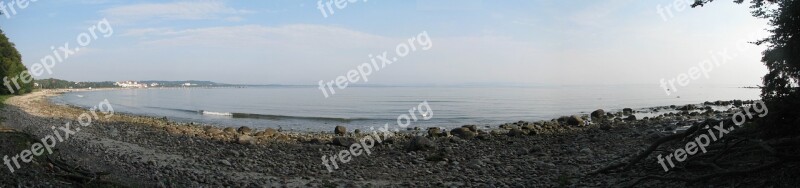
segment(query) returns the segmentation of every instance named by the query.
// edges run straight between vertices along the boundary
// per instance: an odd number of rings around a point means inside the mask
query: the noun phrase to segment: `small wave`
[[[202,111],[192,110],[180,109],[172,108],[156,107],[151,106],[147,106],[147,108],[153,108],[167,110],[182,112],[189,113],[202,113]]]
[[[232,117],[235,118],[240,118],[263,119],[275,120],[290,119],[312,120],[323,121],[336,121],[345,123],[350,122],[354,120],[368,120],[370,119],[358,118],[346,118],[324,117],[312,117],[296,116],[274,115],[259,114],[239,113],[232,113]]]
[[[220,112],[206,111],[200,110],[199,112],[204,115],[208,115],[221,116],[233,116],[233,113],[225,112]]]

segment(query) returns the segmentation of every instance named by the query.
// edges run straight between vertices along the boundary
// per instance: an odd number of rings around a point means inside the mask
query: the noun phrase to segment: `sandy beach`
[[[337,136],[332,126],[329,133],[282,132],[275,130],[249,130],[245,128],[226,128],[172,122],[162,118],[115,114],[110,118],[101,118],[77,132],[68,140],[57,144],[55,153],[35,158],[33,162],[24,164],[13,174],[4,168],[0,184],[10,186],[54,187],[103,184],[136,187],[461,187],[605,187],[622,185],[644,172],[658,172],[660,168],[653,158],[643,162],[646,167],[621,173],[585,175],[643,150],[663,134],[664,127],[680,125],[714,117],[726,116],[727,111],[691,115],[673,115],[643,120],[617,120],[610,123],[577,126],[557,121],[531,122],[516,122],[495,126],[490,129],[466,126],[462,129],[429,132],[425,129],[400,133],[374,146],[369,155],[351,156],[349,162],[338,164],[339,169],[328,171],[321,158],[349,149],[350,144],[372,133],[355,134],[351,130],[343,137]],[[56,90],[46,90],[8,99],[2,113],[4,130],[28,133],[36,140],[53,133],[52,126],[59,127],[68,122],[78,125],[77,118],[88,109],[51,104],[46,98],[63,92]],[[106,172],[93,183],[63,177],[66,172],[51,161],[56,161],[90,172]],[[650,181],[639,186],[656,186],[681,185],[673,182]],[[23,147],[2,148],[3,155],[16,155]],[[761,174],[748,177],[758,179]]]

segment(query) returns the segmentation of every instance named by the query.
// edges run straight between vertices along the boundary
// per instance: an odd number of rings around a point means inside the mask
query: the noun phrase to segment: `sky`
[[[732,84],[751,86],[760,84],[766,69],[759,59],[764,47],[746,43],[766,35],[767,21],[751,17],[748,6],[725,1],[717,1],[699,9],[676,6],[688,0],[533,1],[529,0],[492,1],[484,0],[354,0],[338,8],[334,1],[330,10],[325,6],[329,1],[272,0],[266,1],[136,1],[114,0],[41,0],[21,6],[4,0],[5,8],[15,7],[15,12],[0,17],[0,27],[20,51],[27,66],[39,64],[56,50],[68,43],[68,48],[81,47],[52,65],[51,74],[45,72],[36,78],[56,78],[77,81],[164,80],[202,80],[238,84],[282,84],[315,85],[321,80],[331,81],[370,61],[370,56],[386,52],[395,53],[398,45],[409,44],[408,40],[424,32],[431,40],[429,49],[412,51],[405,57],[370,75],[367,84],[518,84],[575,85],[657,84],[661,79],[670,80],[716,60],[720,65],[706,66],[705,75],[691,80],[691,84]]]

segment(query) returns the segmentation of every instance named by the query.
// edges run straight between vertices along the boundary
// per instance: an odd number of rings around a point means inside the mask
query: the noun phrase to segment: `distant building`
[[[152,87],[156,87],[160,85],[157,83],[151,83],[150,86]]]
[[[115,82],[114,85],[119,86],[125,88],[147,88],[148,86],[148,85],[143,83],[139,83],[135,81],[123,81],[121,82]]]

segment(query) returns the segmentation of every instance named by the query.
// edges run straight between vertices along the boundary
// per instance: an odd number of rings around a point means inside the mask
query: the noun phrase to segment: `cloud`
[[[357,46],[365,44],[365,41],[381,43],[388,41],[388,38],[338,27],[331,26],[304,24],[294,24],[282,26],[273,27],[258,25],[226,26],[176,30],[168,28],[149,28],[131,29],[126,31],[122,36],[132,36],[141,37],[140,44],[150,46],[182,46],[205,47],[231,47],[277,45],[289,47],[318,46],[324,46],[335,48],[343,46]]]
[[[150,3],[126,5],[103,10],[100,12],[116,22],[132,22],[146,20],[199,20],[230,19],[241,15],[253,13],[253,11],[232,8],[219,1],[203,1],[199,2],[185,2],[163,3]],[[240,17],[235,20],[241,20]]]

